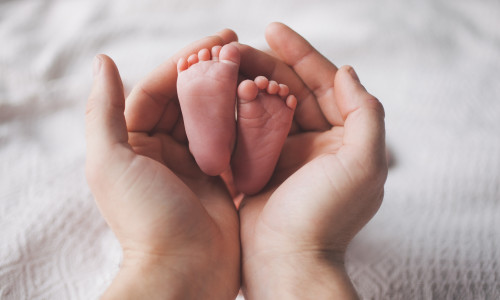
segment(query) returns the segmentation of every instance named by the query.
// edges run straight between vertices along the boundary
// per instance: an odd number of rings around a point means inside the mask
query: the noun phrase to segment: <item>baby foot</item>
[[[230,161],[235,139],[235,112],[236,90],[240,60],[240,53],[235,46],[229,44],[222,46],[215,46],[211,50],[203,49],[196,54],[192,54],[188,59],[182,58],[178,61],[177,67],[178,71],[177,88],[178,97],[184,120],[186,133],[189,143],[189,148],[201,170],[207,174],[213,176],[218,175],[229,168]]]
[[[246,194],[254,194],[261,190],[270,179],[291,126],[294,110],[298,101],[293,95],[289,95],[289,90],[288,86],[271,81],[260,75],[254,81],[248,80],[243,81],[238,87],[237,93],[238,97],[237,104],[237,136],[236,147],[231,162],[231,166],[235,184],[238,190]]]

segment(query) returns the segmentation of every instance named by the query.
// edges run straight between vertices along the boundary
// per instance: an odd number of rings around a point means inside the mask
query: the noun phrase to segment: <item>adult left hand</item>
[[[262,75],[288,85],[298,101],[291,132],[286,141],[274,173],[267,187],[259,193],[244,198],[239,209],[241,230],[243,289],[247,299],[356,299],[356,293],[344,268],[344,255],[349,242],[377,211],[382,201],[387,173],[385,146],[384,110],[380,102],[363,87],[352,67],[346,66],[339,69],[318,52],[301,36],[283,24],[273,23],[268,26],[265,36],[275,56],[270,56],[249,46],[239,45],[241,56],[241,71],[249,78]]]

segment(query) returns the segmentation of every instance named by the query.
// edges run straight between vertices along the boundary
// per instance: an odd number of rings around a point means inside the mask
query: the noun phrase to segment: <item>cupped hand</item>
[[[95,58],[93,88],[87,104],[86,121],[87,156],[86,171],[88,182],[101,212],[118,239],[123,249],[124,257],[120,272],[105,295],[111,297],[173,298],[234,299],[240,286],[240,252],[238,216],[230,196],[221,178],[205,176],[198,167],[189,152],[176,94],[177,59],[202,49],[234,41],[238,38],[231,30],[224,30],[217,35],[203,39],[187,47],[155,70],[135,87],[125,101],[122,83],[116,66],[109,57],[102,55]]]
[[[343,67],[339,69],[319,53],[302,37],[283,24],[273,23],[266,29],[266,38],[272,50],[271,56],[247,46],[239,45],[242,56],[241,72],[247,77],[264,75],[288,85],[299,101],[290,134],[285,144],[273,177],[266,188],[260,194],[244,197],[239,209],[241,233],[243,286],[247,298],[265,299],[274,297],[308,299],[356,298],[356,294],[346,274],[343,264],[344,255],[347,246],[355,234],[369,221],[381,204],[387,172],[385,153],[384,111],[379,101],[364,89],[352,67]]]

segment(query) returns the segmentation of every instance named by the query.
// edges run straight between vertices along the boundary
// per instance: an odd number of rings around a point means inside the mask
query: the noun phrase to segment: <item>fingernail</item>
[[[358,82],[360,82],[359,78],[357,74],[353,68],[351,67],[350,66],[349,70],[348,70],[352,78],[353,79]]]
[[[93,75],[94,77],[98,75],[100,71],[102,63],[102,59],[98,56],[95,56],[93,63]]]

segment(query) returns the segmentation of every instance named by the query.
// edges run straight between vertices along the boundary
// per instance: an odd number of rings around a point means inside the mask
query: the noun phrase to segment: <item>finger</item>
[[[107,177],[103,174],[110,169],[116,169],[113,164],[129,151],[127,130],[124,115],[124,95],[122,82],[118,71],[113,61],[108,57],[104,55],[98,55],[94,61],[94,80],[92,90],[87,102],[86,115],[87,167],[89,181],[95,182],[91,187],[95,187],[100,184],[102,178]]]
[[[104,55],[99,55],[95,57],[94,66],[94,80],[92,90],[87,103],[86,119],[87,131],[87,140],[92,145],[96,144],[107,147],[117,143],[127,143],[127,134],[124,116],[123,117],[124,106],[124,95],[122,82],[116,66],[110,58]]]
[[[284,62],[292,67],[308,88],[315,96],[323,113],[330,124],[335,125],[342,125],[342,119],[333,101],[330,101],[334,95],[334,78],[338,68],[322,55],[315,49],[300,35],[285,25],[280,23],[271,23],[266,29],[266,40],[271,48]]]
[[[344,66],[338,71],[335,79],[337,104],[344,120],[344,124],[343,151],[350,156],[353,154],[362,159],[365,167],[372,167],[379,169],[385,165],[385,126],[384,122],[385,114],[382,104],[362,86],[353,68],[349,66]]]
[[[125,111],[125,115],[129,131],[149,132],[158,124],[169,102],[176,100],[177,61],[182,57],[186,57],[190,54],[195,53],[204,48],[210,48],[216,45],[223,45],[237,40],[237,35],[231,30],[225,29],[215,35],[204,38],[184,48],[158,67],[135,87],[127,99],[127,106]]]
[[[240,71],[247,78],[254,78],[261,75],[290,87],[290,93],[296,96],[298,102],[294,117],[294,119],[300,128],[304,130],[325,130],[330,127],[323,115],[314,95],[304,83],[300,77],[287,65],[280,60],[264,52],[243,44],[234,43],[240,51],[241,57]]]

